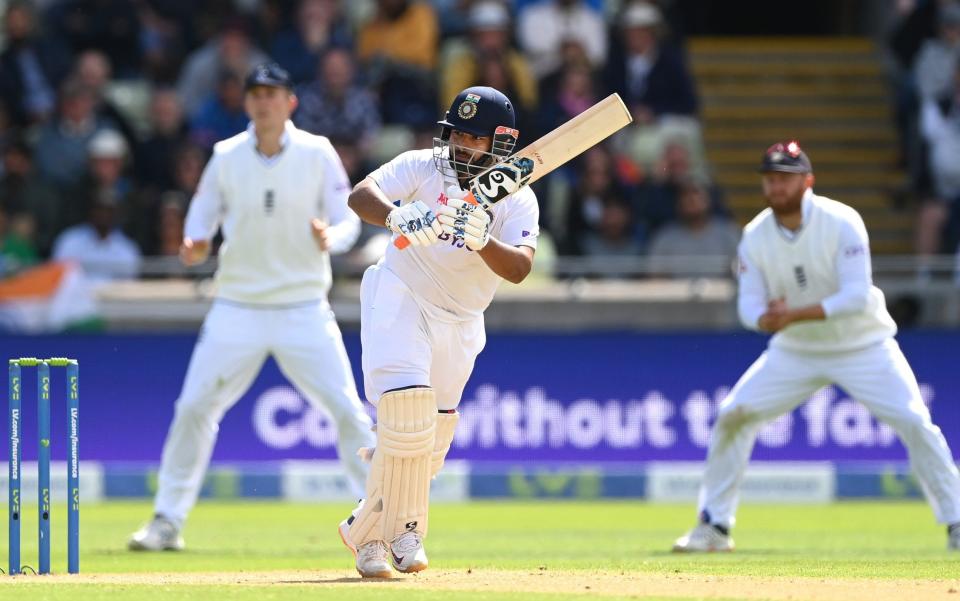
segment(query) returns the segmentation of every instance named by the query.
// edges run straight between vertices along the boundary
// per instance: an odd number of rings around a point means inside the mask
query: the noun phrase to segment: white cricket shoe
[[[343,544],[354,554],[356,569],[362,578],[392,578],[392,573],[388,557],[389,549],[384,541],[373,541],[360,545],[359,548],[352,543],[349,535],[350,527],[364,504],[364,500],[361,499],[356,508],[352,510],[350,516],[341,522],[338,529]]]
[[[389,551],[385,542],[377,540],[364,543],[358,547],[356,555],[356,569],[362,578],[391,578],[392,574],[388,557]]]
[[[178,526],[172,521],[161,515],[156,515],[151,521],[132,534],[128,542],[128,549],[136,551],[178,551],[183,550],[185,545]]]
[[[404,573],[410,573],[422,571],[428,567],[428,559],[422,543],[422,535],[416,531],[409,531],[401,534],[392,541],[390,548],[393,567],[397,570]]]
[[[700,523],[689,532],[676,540],[672,548],[673,552],[728,552],[734,550],[734,542],[731,536],[718,530],[710,524]]]
[[[953,550],[960,551],[960,523],[956,523],[948,527],[948,549]]]

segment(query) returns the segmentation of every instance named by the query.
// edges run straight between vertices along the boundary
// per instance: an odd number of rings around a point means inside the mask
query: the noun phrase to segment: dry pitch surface
[[[82,575],[0,577],[0,599],[48,599],[52,601],[187,599],[418,599],[606,599],[679,600],[709,599],[843,601],[938,600],[960,601],[960,553],[945,552],[943,530],[933,524],[928,507],[920,503],[839,504],[826,507],[744,507],[736,533],[737,553],[705,556],[674,555],[666,551],[674,538],[690,525],[692,507],[655,506],[629,502],[494,502],[436,506],[427,543],[433,567],[426,572],[385,581],[361,581],[352,569],[352,557],[339,545],[334,526],[348,508],[340,505],[297,505],[273,503],[202,503],[192,517],[187,533],[187,553],[139,554],[123,550],[125,538],[151,511],[146,503],[104,504],[83,509]],[[54,511],[54,570],[63,570],[62,538],[62,511]],[[35,565],[35,526],[24,523],[24,563]]]
[[[422,591],[572,595],[577,594],[618,598],[709,599],[840,601],[922,601],[942,599],[955,601],[960,599],[960,577],[950,580],[815,578],[794,577],[717,576],[596,571],[502,570],[469,569],[465,570],[437,570],[380,581],[360,580],[353,570],[341,570],[254,572],[95,574],[74,577],[58,576],[43,579],[44,584],[141,585],[160,587],[181,586],[217,586],[229,597],[229,589],[236,587],[313,587],[330,591],[390,591],[396,593]],[[17,578],[20,584],[29,585],[34,577]]]

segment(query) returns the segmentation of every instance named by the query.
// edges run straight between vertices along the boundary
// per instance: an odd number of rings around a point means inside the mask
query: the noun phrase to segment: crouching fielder
[[[763,190],[769,206],[747,225],[740,245],[739,314],[746,327],[774,334],[766,352],[750,367],[721,404],[712,435],[699,500],[699,525],[674,543],[674,552],[731,551],[734,545],[730,535],[738,499],[738,489],[757,434],[762,424],[791,410],[823,386],[836,383],[897,432],[908,451],[912,465],[938,521],[948,527],[948,548],[960,550],[960,478],[945,440],[923,402],[915,376],[893,337],[897,328],[888,313],[882,292],[873,285],[867,232],[859,214],[850,207],[812,192],[814,180],[810,160],[795,141],[773,145],[764,155],[761,169]]]
[[[485,344],[483,314],[502,278],[518,284],[531,270],[538,232],[538,207],[534,193],[528,187],[498,202],[489,213],[460,199],[468,179],[510,154],[516,139],[513,108],[508,98],[494,88],[474,87],[459,93],[442,122],[433,149],[409,151],[380,167],[354,188],[348,204],[366,222],[383,225],[412,243],[402,251],[391,245],[383,259],[364,274],[361,291],[361,327],[362,361],[367,399],[377,406],[376,444],[364,500],[339,529],[345,544],[355,553],[357,571],[364,577],[390,577],[391,565],[400,572],[416,572],[428,567],[422,542],[427,533],[430,479],[440,470],[453,438],[458,418],[456,408],[477,356]]]

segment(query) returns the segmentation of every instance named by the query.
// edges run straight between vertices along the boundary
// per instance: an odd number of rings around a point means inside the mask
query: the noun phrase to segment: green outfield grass
[[[589,571],[620,572],[630,576],[657,574],[880,579],[960,579],[960,553],[946,552],[944,529],[934,523],[929,507],[920,503],[840,503],[828,506],[744,506],[734,533],[738,548],[735,554],[700,556],[675,555],[668,552],[673,539],[692,524],[694,507],[652,505],[636,502],[487,502],[434,506],[428,547],[433,582],[445,572],[486,574],[502,570],[546,576]],[[306,505],[268,502],[200,503],[185,532],[188,550],[182,553],[144,554],[125,551],[126,536],[151,514],[148,503],[112,503],[85,506],[82,510],[81,567],[83,574],[121,574],[101,583],[85,580],[75,585],[64,579],[48,582],[36,577],[1,578],[0,598],[37,600],[132,599],[303,599],[379,599],[397,598],[397,587],[405,587],[401,599],[573,599],[596,595],[587,589],[558,593],[467,591],[450,593],[410,577],[384,586],[353,582],[352,557],[339,541],[335,526],[351,507],[338,504]],[[271,572],[306,571],[295,578],[278,576],[278,581],[232,586],[226,583],[198,584],[151,581],[151,573]],[[65,510],[55,506],[53,517],[53,571],[65,572]],[[25,504],[22,562],[36,567],[36,510]],[[0,523],[0,565],[6,568],[6,519]],[[691,599],[699,597],[638,597],[625,587],[622,598]],[[309,570],[322,575],[311,579]],[[614,592],[603,599],[619,598]]]

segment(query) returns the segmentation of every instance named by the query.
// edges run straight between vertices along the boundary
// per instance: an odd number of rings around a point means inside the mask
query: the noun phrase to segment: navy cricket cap
[[[765,151],[759,171],[762,173],[769,172],[812,173],[812,167],[811,162],[796,140],[774,144]]]
[[[276,63],[263,63],[254,67],[252,71],[248,74],[245,80],[244,89],[248,91],[252,88],[258,86],[280,87],[293,90],[293,82],[288,72],[281,67]]]

